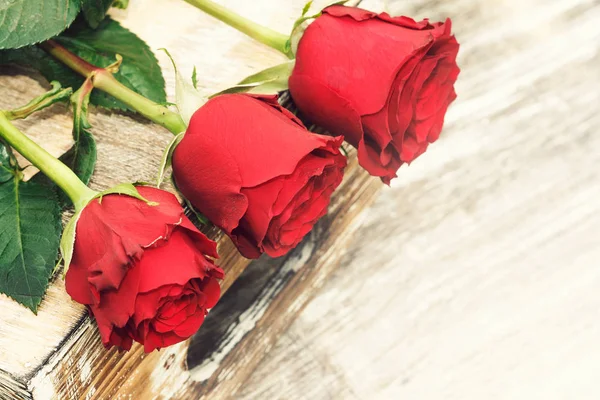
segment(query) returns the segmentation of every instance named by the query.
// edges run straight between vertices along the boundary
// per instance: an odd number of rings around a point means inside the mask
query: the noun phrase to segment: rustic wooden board
[[[365,207],[372,203],[381,186],[381,182],[358,169],[354,159],[338,194],[333,200],[329,213],[298,248],[276,266],[272,275],[259,289],[254,299],[243,292],[244,288],[233,287],[228,298],[232,298],[243,309],[234,321],[223,320],[225,327],[216,331],[201,332],[193,341],[189,360],[192,379],[199,382],[198,393],[203,398],[229,398],[235,395],[279,337],[295,319],[306,304],[338,266],[341,257],[360,225],[361,220],[357,218]],[[228,304],[224,303],[211,318],[210,325],[222,326],[222,321],[214,318],[228,313]],[[254,285],[257,280],[250,279],[244,286]],[[240,295],[245,303],[239,304]],[[252,264],[249,269],[261,266]]]
[[[0,301],[3,311],[0,317],[0,397],[45,399],[56,398],[112,398],[126,396],[130,398],[188,398],[202,389],[202,383],[195,383],[186,366],[187,342],[149,355],[144,355],[139,345],[127,353],[103,350],[94,322],[86,316],[83,308],[69,299],[61,279],[55,279],[36,316],[2,295]],[[222,89],[259,70],[283,61],[283,57],[195,10],[180,0],[163,1],[133,2],[126,12],[115,12],[115,17],[146,40],[152,48],[167,47],[176,60],[181,71],[190,73],[194,64],[201,74],[200,88],[206,95]],[[92,185],[96,189],[104,189],[122,181],[150,180],[154,178],[161,152],[170,139],[169,133],[139,118],[94,109],[90,118],[99,142],[99,161]],[[333,237],[323,242],[330,246],[310,259],[307,271],[314,270],[317,262],[329,263],[323,272],[331,272],[349,233],[354,229],[352,223],[363,206],[369,204],[381,184],[359,169],[352,159],[342,190],[337,194],[333,205],[334,215],[341,214],[327,226]],[[70,119],[64,107],[57,106],[16,124],[56,156],[70,147]],[[276,2],[265,0],[249,3],[239,0],[223,2],[258,21],[284,31],[289,30],[304,4],[303,0]],[[23,70],[3,66],[0,77],[0,107],[7,108],[22,104],[48,87],[36,73],[23,74]],[[211,236],[219,240],[220,262],[228,274],[222,286],[225,292],[249,263],[235,252],[229,240],[212,231]],[[172,97],[174,92],[173,70],[165,56],[158,53],[166,74],[168,94]],[[292,289],[285,297],[287,302],[292,301],[299,289]],[[289,317],[279,330],[270,332],[272,338],[292,321]],[[245,377],[250,372],[246,368],[239,377]],[[311,276],[323,280],[322,272]],[[347,195],[351,203],[343,201]]]
[[[600,362],[600,167],[600,3],[596,0],[403,0],[389,3],[396,12],[434,18],[450,16],[462,46],[459,61],[462,71],[457,87],[458,99],[449,111],[446,128],[439,143],[403,173],[363,217],[366,222],[349,246],[338,271],[279,341],[242,388],[237,399],[459,399],[463,400],[598,399]]]

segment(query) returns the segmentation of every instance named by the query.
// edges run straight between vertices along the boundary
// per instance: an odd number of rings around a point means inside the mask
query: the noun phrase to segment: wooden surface
[[[457,87],[458,99],[450,109],[442,139],[409,168],[404,169],[389,191],[385,189],[374,206],[363,216],[365,223],[350,245],[340,267],[314,301],[310,303],[245,384],[238,399],[430,399],[450,400],[513,399],[599,399],[600,359],[600,9],[598,0],[443,0],[404,0],[389,2],[394,12],[433,18],[452,17],[456,34],[462,45],[459,60],[462,71]]]
[[[450,109],[443,138],[398,178],[372,208],[355,216],[350,237],[336,243],[346,249],[333,279],[313,281],[324,289],[300,314],[299,319],[275,342],[274,334],[293,321],[284,312],[279,319],[272,314],[294,289],[282,290],[257,321],[259,331],[250,331],[238,345],[256,344],[226,363],[232,367],[222,372],[223,392],[209,398],[276,399],[599,399],[597,380],[600,363],[600,298],[597,293],[600,282],[600,116],[597,111],[600,97],[600,2],[596,0],[445,0],[390,0],[387,5],[393,12],[437,19],[450,16],[462,47],[459,61],[462,71],[457,88],[459,98]],[[185,344],[145,357],[139,350],[123,355],[102,350],[94,325],[66,295],[59,279],[52,287],[37,317],[7,299],[0,299],[0,370],[11,371],[11,378],[0,372],[0,393],[12,393],[11,398],[23,398],[31,390],[37,398],[197,398],[207,388],[192,381],[204,377],[206,363],[194,359],[193,375],[187,374]],[[202,73],[205,93],[221,88],[282,58],[195,11],[179,0],[132,1],[128,12],[118,14],[123,23],[147,40],[154,49],[167,46],[185,72],[195,64]],[[111,186],[119,178],[151,180],[161,148],[170,139],[167,132],[138,119],[95,110],[90,118],[101,145],[95,187]],[[225,0],[221,3],[244,10],[254,19],[286,31],[304,1],[262,0]],[[19,124],[26,132],[57,152],[69,146],[70,120],[57,107]],[[2,68],[0,78],[0,107],[22,103],[44,90],[33,78],[15,76],[18,70]],[[174,86],[172,71],[165,57],[159,54],[171,97]],[[309,299],[300,297],[287,308],[300,311]],[[246,368],[271,349],[252,374]],[[232,258],[223,265],[237,265]],[[254,361],[243,360],[250,353]]]

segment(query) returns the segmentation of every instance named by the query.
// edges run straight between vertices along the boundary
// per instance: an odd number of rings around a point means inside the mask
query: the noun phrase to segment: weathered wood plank
[[[346,174],[345,181],[340,188],[339,195],[334,197],[328,216],[323,219],[299,248],[284,261],[273,276],[262,288],[257,297],[230,327],[211,354],[203,354],[204,358],[197,367],[190,366],[193,379],[201,383],[200,390],[201,398],[228,398],[234,396],[278,337],[294,321],[298,314],[339,264],[340,256],[346,249],[348,244],[360,225],[357,217],[373,200],[383,184],[358,167],[354,157]],[[197,346],[202,346],[206,335],[202,332],[195,340]],[[231,296],[236,296],[236,292],[231,292]],[[219,321],[210,321],[219,325]]]
[[[389,3],[393,11],[425,17],[451,16],[462,48],[459,59],[462,72],[458,82],[458,99],[449,111],[446,128],[439,143],[403,173],[363,217],[366,223],[349,246],[337,273],[270,352],[236,398],[247,399],[599,399],[597,374],[600,369],[600,298],[597,291],[600,284],[600,113],[600,2],[593,0],[496,0],[481,2],[466,0],[407,0]]]

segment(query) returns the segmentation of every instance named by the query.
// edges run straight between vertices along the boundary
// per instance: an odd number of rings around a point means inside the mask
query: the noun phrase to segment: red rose
[[[244,257],[257,258],[264,252],[273,257],[281,256],[296,246],[326,212],[332,193],[342,180],[346,159],[339,151],[342,139],[310,133],[296,117],[277,103],[277,96],[258,96],[243,94],[229,94],[212,98],[192,116],[188,129],[173,155],[173,168],[175,181],[180,191],[197,209],[228,234]]]
[[[290,92],[299,109],[311,120],[337,135],[344,135],[346,140],[358,149],[359,162],[370,174],[381,177],[388,184],[403,163],[409,163],[425,151],[428,145],[439,138],[447,108],[456,96],[453,86],[459,73],[455,60],[459,45],[451,33],[451,22],[429,24],[427,20],[418,22],[406,17],[391,17],[386,13],[378,14],[360,9],[341,6],[331,6],[307,28],[299,43],[294,70],[289,81]]]
[[[112,194],[92,201],[83,211],[77,224],[73,258],[66,276],[66,290],[75,301],[87,305],[97,322],[104,345],[108,348],[114,345],[129,351],[133,340],[144,344],[144,350],[148,352],[183,341],[195,333],[203,322],[208,309],[216,304],[221,293],[217,279],[223,278],[223,271],[207,257],[217,258],[216,244],[198,231],[184,214],[181,206],[173,194],[151,187],[138,187],[139,194],[158,205],[153,205],[129,196]]]

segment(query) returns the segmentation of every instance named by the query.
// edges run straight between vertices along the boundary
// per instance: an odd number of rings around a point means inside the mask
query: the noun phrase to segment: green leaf
[[[58,249],[61,226],[61,215],[56,192],[52,187],[33,182],[23,182],[19,179],[20,175],[16,169],[13,178],[0,185],[0,292],[4,293],[36,312],[47,287],[54,268]]]
[[[78,132],[73,131],[74,137],[76,134],[76,143],[65,153],[60,158],[61,161],[69,166],[83,182],[87,185],[90,180],[94,170],[97,157],[97,149],[95,140],[93,136],[89,131],[89,124],[85,129],[82,125],[78,130]]]
[[[89,130],[90,125],[86,123],[73,126],[73,137],[76,143],[59,158],[60,160],[71,168],[83,183],[87,185],[92,177],[96,163],[97,157],[96,140]],[[60,202],[63,208],[70,207],[72,204],[71,199],[63,191],[59,191]]]
[[[290,60],[282,64],[266,69],[248,77],[243,80],[236,85],[211,96],[212,97],[223,94],[234,93],[275,94],[288,89],[288,81],[294,66],[294,60]]]
[[[83,15],[85,19],[89,26],[95,29],[99,26],[100,22],[104,19],[108,10],[111,6],[114,0],[82,0],[82,4],[81,6]]]
[[[0,184],[5,182],[11,179],[14,175],[12,164],[12,155],[10,152],[10,148],[6,145],[0,141]]]
[[[99,67],[106,67],[112,64],[116,58],[116,54],[120,54],[124,58],[118,72],[114,74],[115,78],[126,86],[154,102],[161,103],[166,102],[165,83],[161,69],[155,56],[144,41],[112,19],[106,17],[95,31],[87,27],[70,30],[56,39],[70,50],[87,61]],[[103,92],[95,91],[92,95],[91,103],[111,108],[119,108],[123,110],[129,110],[127,106]]]
[[[55,39],[71,51],[92,64],[103,68],[112,64],[116,58],[116,54],[120,54],[124,58],[118,72],[114,74],[115,78],[131,89],[155,102],[161,104],[166,102],[166,95],[164,89],[164,79],[158,62],[148,46],[137,36],[121,26],[118,22],[105,18],[97,29],[93,30],[84,24],[78,24]],[[39,48],[31,46],[21,49],[0,52],[0,64],[12,63],[29,66],[38,70],[49,80],[57,80],[65,87],[80,87],[85,79],[63,65]],[[93,104],[110,109],[118,109],[124,111],[133,111],[124,104],[106,93],[94,90],[89,101]]]
[[[121,9],[125,9],[128,7],[129,1],[130,0],[114,0],[113,4],[112,5],[113,7]]]
[[[97,157],[96,143],[90,130],[91,126],[88,120],[88,107],[90,95],[92,93],[93,85],[89,79],[84,82],[84,85],[71,96],[71,101],[73,108],[73,138],[75,143],[71,149],[61,157],[62,161],[67,164],[86,185],[89,183],[94,170]]]
[[[0,0],[0,49],[17,48],[37,43],[55,36],[66,29],[72,23],[79,12],[81,7],[80,0]]]
[[[79,87],[82,83],[84,79],[80,77],[54,59],[38,47],[34,46],[29,46],[24,48],[0,51],[0,65],[7,64],[15,64],[29,66],[39,71],[50,81],[59,81],[63,87]]]
[[[52,105],[55,103],[64,101],[70,97],[72,93],[72,89],[70,88],[63,89],[58,81],[54,81],[50,82],[52,89],[45,93],[35,98],[24,106],[9,111],[5,111],[6,116],[11,120],[18,119],[23,119],[34,113]]]

